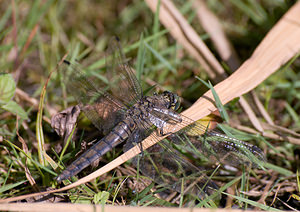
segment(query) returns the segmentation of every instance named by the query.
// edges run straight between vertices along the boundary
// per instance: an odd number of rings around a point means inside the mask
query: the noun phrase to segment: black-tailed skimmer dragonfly
[[[168,188],[179,191],[191,192],[200,194],[200,192],[208,193],[217,187],[204,173],[205,169],[200,164],[193,164],[188,161],[191,157],[210,160],[215,159],[223,163],[236,166],[243,164],[256,166],[265,160],[262,150],[255,146],[208,129],[199,123],[182,116],[176,112],[179,105],[179,99],[177,95],[167,91],[149,96],[145,96],[138,81],[123,54],[118,39],[111,40],[106,61],[106,69],[105,79],[103,75],[93,76],[87,76],[76,63],[65,61],[63,69],[68,90],[77,100],[80,108],[98,129],[103,131],[107,134],[68,166],[57,178],[58,182],[75,175],[110,150],[126,140],[124,151],[140,143],[143,139],[150,135],[157,139],[164,134],[169,136],[146,150],[141,149],[142,153],[132,161],[134,165],[139,166],[139,170],[159,183],[164,183]],[[173,134],[172,127],[189,121],[188,126]],[[155,130],[156,134],[151,133]]]

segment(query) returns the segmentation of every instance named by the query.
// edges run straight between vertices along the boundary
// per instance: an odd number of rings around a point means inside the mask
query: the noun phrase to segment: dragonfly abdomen
[[[75,175],[95,161],[116,146],[126,140],[135,128],[136,125],[133,119],[124,119],[126,120],[120,122],[115,128],[113,128],[109,134],[100,140],[96,143],[89,149],[85,152],[65,169],[56,179],[59,182],[68,178]]]

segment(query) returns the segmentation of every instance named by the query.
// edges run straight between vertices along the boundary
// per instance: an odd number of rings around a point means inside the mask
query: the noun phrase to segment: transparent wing
[[[108,93],[109,88],[107,84],[99,79],[92,78],[87,75],[77,63],[71,63],[66,61],[59,67],[63,72],[64,78],[68,93],[69,93],[75,98],[86,115],[99,130],[109,130],[117,123],[123,118],[125,107],[121,102]]]
[[[176,191],[185,195],[191,195],[201,199],[205,197],[205,195],[209,195],[213,194],[218,187],[211,179],[207,176],[206,171],[203,167],[194,165],[188,161],[188,157],[182,154],[182,152],[177,149],[176,145],[183,145],[181,144],[174,144],[170,139],[165,139],[144,151],[143,153],[135,157],[132,162],[143,174],[151,178],[162,187],[168,190]]]
[[[202,197],[206,194],[212,194],[217,188],[216,184],[206,176],[207,169],[203,166],[209,161],[217,161],[234,166],[237,166],[242,164],[254,166],[265,161],[265,157],[261,149],[253,145],[247,143],[224,135],[213,130],[209,130],[198,122],[193,122],[187,118],[183,117],[184,122],[189,122],[188,126],[177,132],[172,134],[165,139],[144,151],[143,149],[143,153],[137,156],[133,160],[133,164],[145,175],[151,178],[156,182],[166,188],[180,192],[184,192],[184,194],[190,194]],[[125,151],[131,148],[133,142],[129,139],[126,144]],[[167,127],[170,131],[174,126],[174,122]],[[144,137],[136,136],[130,139],[143,139]],[[153,139],[159,139],[155,135]]]
[[[118,37],[111,38],[107,52],[106,63],[106,76],[109,82],[109,89],[114,97],[115,97],[121,102],[128,106],[132,105],[142,98],[142,91],[141,87],[134,74],[132,69],[129,64],[128,64],[124,55]]]
[[[97,128],[108,132],[118,122],[123,119],[123,115],[127,105],[127,107],[132,105],[142,98],[142,90],[131,68],[126,61],[119,41],[117,38],[112,38],[107,51],[106,62],[107,68],[105,75],[107,79],[97,76],[88,76],[89,73],[83,71],[79,64],[66,62],[59,69],[63,69],[64,77],[68,91],[73,95],[80,105],[81,109]]]
[[[191,195],[197,198],[204,198],[207,194],[210,195],[219,187],[206,175],[206,170],[200,165],[196,166],[189,162],[189,158],[180,151],[179,144],[190,150],[193,148],[187,148],[188,143],[182,140],[176,139],[164,139],[146,150],[142,149],[142,153],[134,158],[132,161],[133,165],[145,175],[151,178],[157,183],[165,189],[165,192],[172,191],[176,191],[180,193]],[[124,147],[124,153],[137,144],[145,138],[150,135],[155,139],[159,139],[158,135],[150,134],[153,132],[154,128],[149,126],[145,122],[140,124],[138,129],[134,132],[132,134],[127,141]],[[168,128],[171,129],[174,125],[173,121]]]
[[[182,117],[185,122],[190,122],[191,124],[171,136],[174,141],[179,139],[185,142],[189,142],[194,148],[198,150],[201,155],[206,157],[210,161],[214,160],[226,164],[233,166],[245,165],[250,166],[257,167],[262,165],[266,160],[265,156],[262,150],[256,146],[234,138],[225,135],[214,130],[209,130],[198,121],[191,123],[193,122],[186,117]]]

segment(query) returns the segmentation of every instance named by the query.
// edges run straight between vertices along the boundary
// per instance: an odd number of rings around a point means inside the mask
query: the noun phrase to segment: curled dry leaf
[[[56,132],[59,136],[63,137],[68,138],[72,131],[76,123],[78,117],[80,113],[80,108],[77,104],[76,106],[72,106],[52,116],[51,121],[51,126]]]

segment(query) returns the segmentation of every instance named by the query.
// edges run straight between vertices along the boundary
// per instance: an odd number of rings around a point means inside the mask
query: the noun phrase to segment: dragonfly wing
[[[190,124],[172,136],[182,140],[185,142],[189,142],[193,147],[199,151],[200,155],[204,156],[210,161],[215,160],[220,162],[226,164],[233,166],[246,165],[252,165],[253,167],[257,167],[266,161],[265,156],[262,150],[256,146],[234,138],[225,135],[214,130],[210,130],[197,121]],[[188,120],[188,118],[184,117],[184,120]]]
[[[103,125],[108,130],[112,128],[119,120],[123,118],[125,107],[122,103],[113,97],[108,93],[108,87],[105,83],[90,77],[83,71],[79,64],[75,63],[71,63],[67,61],[61,65],[60,69],[63,71],[64,79],[66,83],[67,91],[75,98],[86,115],[99,130],[103,130]]]
[[[176,191],[185,195],[186,194],[191,195],[197,198],[204,198],[206,194],[210,195],[213,194],[218,187],[214,182],[207,177],[205,169],[201,167],[197,167],[190,163],[173,145],[173,141],[167,140],[169,139],[165,139],[143,151],[143,153],[135,157],[132,162],[144,175],[149,177],[155,181],[160,186],[168,190],[172,191]]]
[[[196,166],[189,162],[187,157],[182,154],[176,147],[174,139],[164,139],[146,150],[141,149],[142,153],[133,158],[132,162],[144,175],[149,177],[154,180],[154,181],[168,190],[180,192],[198,197],[203,197],[207,194],[212,194],[218,187],[214,182],[207,177],[205,169],[200,166]],[[160,138],[152,133],[155,128],[151,128],[145,123],[139,125],[138,129],[134,131],[128,139],[124,147],[124,152],[125,152],[134,146],[139,144],[143,139],[150,135],[155,139],[159,139]],[[179,141],[176,140],[177,146]]]
[[[128,106],[131,106],[142,98],[142,90],[140,84],[135,76],[131,67],[127,62],[125,57],[119,40],[117,37],[113,37],[110,42],[108,47],[106,59],[106,76],[108,79],[111,93],[115,97],[121,102]]]
[[[183,116],[183,122],[187,122],[188,126],[177,132],[172,134],[165,139],[152,146],[133,159],[133,164],[145,175],[151,178],[156,182],[171,190],[182,191],[185,193],[193,194],[201,197],[205,194],[212,194],[217,188],[216,184],[208,178],[203,164],[212,159],[231,165],[237,166],[243,164],[247,165],[266,161],[262,150],[255,146],[239,140],[231,138],[212,130],[208,130],[198,122],[194,122]],[[133,143],[137,143],[137,141],[133,142],[129,139],[126,145],[127,150],[132,147]],[[138,134],[130,139],[142,140],[145,136],[138,136],[139,132],[135,132]],[[169,129],[172,129],[173,123],[171,123]],[[141,134],[147,134],[141,129]],[[159,139],[159,137],[152,135],[155,139]]]

